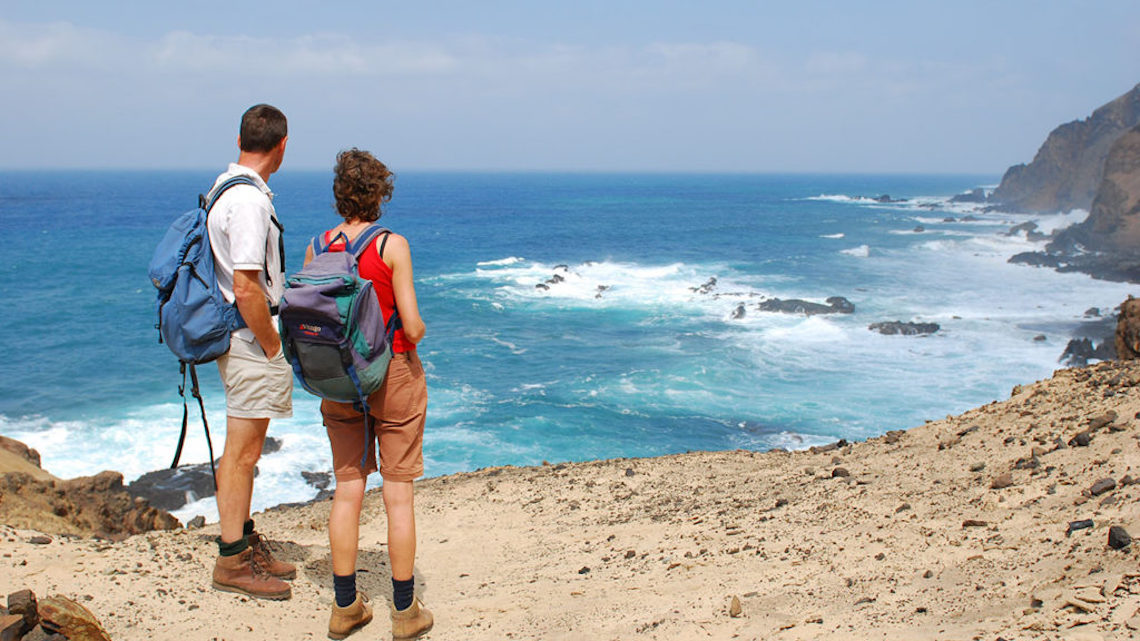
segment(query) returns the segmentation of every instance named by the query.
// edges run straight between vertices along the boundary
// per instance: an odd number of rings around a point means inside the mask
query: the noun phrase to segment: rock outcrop
[[[826,304],[816,303],[799,299],[792,299],[784,300],[777,298],[766,300],[757,305],[758,311],[796,314],[803,314],[809,316],[820,314],[832,314],[836,313],[847,314],[853,313],[855,309],[854,305],[844,297],[838,296],[833,296],[826,299]]]
[[[1140,299],[1130,298],[1121,304],[1115,332],[1115,349],[1117,358],[1121,360],[1135,360],[1140,358]]]
[[[1105,173],[1105,160],[1113,144],[1124,132],[1140,123],[1140,84],[1130,91],[1096,110],[1086,119],[1073,121],[1059,126],[1051,132],[1031,163],[1012,166],[1006,172],[999,186],[990,197],[990,201],[999,204],[1003,209],[1022,212],[1050,212],[1088,209],[1092,204]]]
[[[143,532],[181,527],[179,521],[168,512],[154,508],[143,499],[131,497],[124,488],[122,475],[117,472],[105,471],[93,476],[62,480],[41,469],[30,461],[14,456],[9,447],[0,448],[0,484],[0,522],[16,527],[28,528],[50,533],[95,536],[112,540],[118,540]],[[5,438],[6,443],[22,443]]]
[[[1107,280],[1140,282],[1140,125],[1127,131],[1115,141],[1104,163],[1102,179],[1087,220],[1058,232],[1043,252],[1029,252],[1014,256],[1010,262],[1057,268],[1061,271],[1079,271]]]

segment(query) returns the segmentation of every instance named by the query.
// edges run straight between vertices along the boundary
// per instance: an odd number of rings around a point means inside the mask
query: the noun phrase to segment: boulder
[[[1120,307],[1114,339],[1114,344],[1117,358],[1121,360],[1133,360],[1140,356],[1140,299],[1135,299],[1130,296]]]
[[[1115,347],[1107,341],[1103,342],[1098,345],[1094,344],[1090,338],[1083,337],[1070,339],[1058,362],[1070,367],[1082,367],[1088,364],[1088,360],[1111,360],[1115,358]]]
[[[70,641],[111,641],[110,637],[93,614],[83,606],[71,599],[58,595],[43,599],[39,604],[39,612],[42,622],[42,626],[46,631],[61,634]]]
[[[955,203],[984,203],[987,199],[986,194],[984,189],[979,187],[967,192],[955,195],[950,200]]]

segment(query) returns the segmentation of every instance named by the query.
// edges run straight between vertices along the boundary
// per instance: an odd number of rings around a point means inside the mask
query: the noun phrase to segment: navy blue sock
[[[396,610],[405,610],[412,604],[414,596],[414,577],[404,581],[392,579],[393,589],[393,605]]]
[[[356,599],[356,572],[349,575],[343,576],[334,574],[333,577],[336,603],[338,607],[347,607],[353,603]]]
[[[243,536],[247,536],[251,534],[255,531],[254,522],[252,519],[248,519],[244,524],[243,529]]]

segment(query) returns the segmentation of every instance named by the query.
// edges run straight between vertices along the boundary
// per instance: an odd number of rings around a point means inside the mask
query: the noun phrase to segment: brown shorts
[[[366,441],[364,416],[350,404],[322,400],[321,411],[331,445],[335,478],[339,480],[361,479],[378,469],[383,479],[395,481],[411,481],[423,474],[422,444],[427,404],[427,393],[424,372],[416,350],[394,354],[384,383],[368,400],[373,432]],[[378,440],[380,468],[377,467],[376,444]]]

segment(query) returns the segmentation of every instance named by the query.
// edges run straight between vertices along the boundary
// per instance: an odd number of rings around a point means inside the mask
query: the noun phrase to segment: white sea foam
[[[825,234],[820,236],[820,238],[831,239],[841,239],[845,237],[845,233],[836,233],[832,234]]]
[[[505,258],[480,262],[476,264],[481,267],[492,266],[509,266],[523,261],[524,259],[514,256]]]
[[[870,256],[870,247],[865,244],[856,247],[840,250],[840,253],[851,256],[861,258],[866,258]]]

